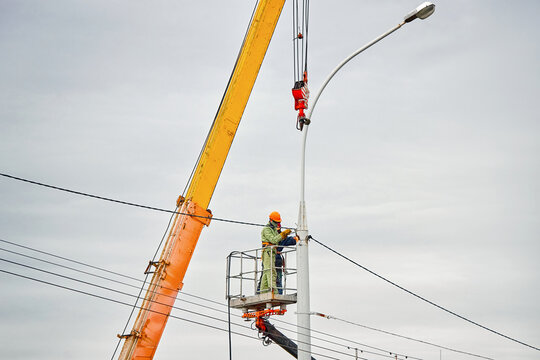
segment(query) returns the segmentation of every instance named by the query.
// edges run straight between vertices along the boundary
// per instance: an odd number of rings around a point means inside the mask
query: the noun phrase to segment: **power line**
[[[315,312],[311,315],[316,315],[327,319],[331,319],[339,321],[360,327],[374,331],[413,341],[433,346],[442,349],[471,356],[491,360],[495,359],[488,357],[468,352],[455,349],[425,341],[401,335],[387,331],[371,327],[340,318],[333,316]]]
[[[213,221],[218,221],[242,225],[262,227],[266,226],[266,224],[255,223],[221,218],[204,216],[180,212],[151,206],[134,203],[91,194],[69,189],[47,184],[3,173],[0,173],[0,176],[40,186],[73,194],[111,202],[159,212],[163,212],[168,213],[193,217],[204,219],[209,219]],[[295,229],[293,228],[281,227],[284,229]]]
[[[38,258],[33,256],[2,248],[0,250],[35,260],[67,269],[84,274],[106,280],[133,288],[139,289],[140,287],[126,282],[99,275],[50,261]],[[26,246],[0,239],[0,242],[4,242],[16,246],[59,258],[63,260],[72,262],[89,267],[137,281],[145,285],[149,283],[146,281],[98,267],[71,259],[46,252]],[[183,291],[182,290],[179,294],[213,303],[222,306],[226,306],[228,305]],[[176,299],[184,302],[217,311],[227,313],[224,311],[176,297]],[[148,291],[150,288],[144,287],[143,289]],[[169,297],[173,297],[168,295],[163,295]],[[168,288],[163,289],[172,290]]]
[[[376,350],[393,355],[404,357],[406,359],[411,359],[422,360],[419,358],[413,357],[408,355],[402,354],[369,345],[334,335],[321,331],[310,328],[311,332],[317,333],[323,335],[336,339],[349,342],[358,345],[368,348]],[[284,323],[293,326],[298,326],[291,323],[283,320],[277,319],[273,319],[277,322]],[[337,343],[325,339],[317,338],[322,341],[337,344]],[[305,329],[309,329],[305,327],[299,326],[298,327]],[[316,338],[313,335],[312,338]],[[344,344],[340,346],[345,346]],[[349,348],[354,348],[353,346]],[[291,331],[293,330],[288,330]],[[364,351],[366,350],[361,350]]]
[[[42,259],[32,256],[9,250],[0,247],[1,251],[9,252],[9,253],[28,258],[70,270],[113,282],[133,288],[139,289],[139,287],[128,283],[102,276],[78,269]],[[167,296],[177,300],[193,305],[226,314],[229,314],[229,312],[195,302],[180,298],[171,296]],[[351,349],[351,346],[334,342],[330,340],[312,336],[312,338]],[[227,305],[205,298],[194,295],[181,292],[180,294],[191,296],[203,300],[225,306]],[[360,349],[363,353],[381,356],[389,358],[394,358],[391,356],[377,353],[366,350]],[[390,351],[381,349],[379,350],[388,353],[393,353]],[[408,358],[421,360],[421,359],[409,356]],[[243,318],[239,315],[234,315],[236,318]],[[296,330],[284,329],[286,330],[296,332]],[[70,280],[82,281],[70,278]],[[125,333],[126,329],[125,327],[122,333]],[[363,346],[369,347],[367,344]],[[143,289],[148,290],[148,287]]]
[[[28,265],[5,259],[1,258],[0,257],[0,261],[2,261],[45,273],[51,275],[52,275],[91,286],[123,295],[131,297],[137,297],[137,296],[123,291],[100,285],[89,282],[64,275],[41,269]],[[204,314],[198,312],[185,309],[175,306],[171,306],[167,304],[153,300],[149,301],[160,305],[170,306],[171,308],[187,312],[192,314],[201,316],[215,320],[223,322],[227,322],[228,321],[219,318]],[[240,327],[251,329],[250,327],[244,325],[234,324]]]
[[[501,333],[478,323],[454,312],[423,297],[407,289],[384,277],[380,275],[333,249],[314,238],[309,236],[312,240],[334,253],[364,270],[394,286],[435,307],[470,323],[490,332],[527,347],[540,351],[540,348],[533,346],[521,341]]]
[[[114,199],[82,192],[42,183],[2,173],[0,175],[12,179],[32,184],[79,195],[112,202],[146,209],[156,211],[188,216],[244,225],[262,227],[266,226],[263,224],[226,219],[222,218],[208,217],[180,212],[144,205]],[[526,343],[487,327],[456,313],[425,298],[395,283],[347,257],[310,236],[310,238],[322,246],[366,271],[419,299],[448,313],[483,329],[517,343],[535,350],[540,351],[540,348],[534,346]]]
[[[139,279],[106,269],[89,264],[47,252],[23,245],[12,242],[2,239],[0,241],[29,250],[64,260],[123,277],[143,283],[143,287],[147,282]],[[134,288],[138,288],[140,287],[128,283],[91,273],[85,271],[31,256],[1,248],[0,250],[15,254],[61,267],[88,275],[93,276]],[[314,332],[318,333],[338,339],[376,350],[387,353],[395,353],[388,350],[375,347],[362,343],[323,332],[311,329]],[[219,302],[195,295],[187,293],[182,291],[181,294],[201,300],[207,301],[222,306],[227,306],[227,305]],[[179,300],[194,305],[220,312],[227,313],[227,312],[207,306],[195,302],[191,302],[185,299],[177,298]],[[325,339],[318,338],[319,340],[328,342],[337,345],[349,347],[348,345],[339,344]],[[431,345],[440,347],[449,350],[454,350],[452,349],[419,340],[421,342]],[[295,327],[296,325],[279,319],[275,319],[276,322],[281,322]],[[397,355],[406,357],[408,355],[398,354]],[[417,340],[407,337],[403,337],[412,340]],[[311,238],[315,241],[320,243],[318,240]],[[408,358],[414,359],[412,356],[408,356]],[[234,316],[240,317],[238,314]],[[475,356],[474,354],[467,354]],[[370,352],[363,350],[367,353]]]
[[[32,256],[9,250],[0,248],[0,250],[13,254],[60,267],[63,268],[113,282],[133,288],[139,289],[139,287],[128,283],[102,276],[78,269],[42,259]],[[195,302],[184,299],[171,296],[167,296],[189,304],[226,314],[228,314],[228,311],[222,310]],[[334,342],[330,340],[324,339],[318,337],[312,336],[312,338],[351,349],[351,346]],[[394,358],[391,356],[377,353],[366,350],[360,349],[363,353],[381,356],[389,358]],[[227,306],[227,305],[205,298],[190,294],[186,295],[194,297],[210,302],[213,302],[220,305]],[[39,271],[46,272],[36,268],[5,260],[0,258],[1,260],[34,269]],[[90,284],[81,280],[68,277],[71,280],[81,282],[88,284]],[[388,353],[392,353],[391,351],[380,349],[376,349]],[[409,356],[408,358],[421,360],[421,359]],[[232,315],[238,318],[243,318],[239,315]],[[117,292],[116,290],[107,288],[105,289]],[[89,285],[101,287],[92,283],[93,284]],[[296,332],[296,330],[290,330],[286,329],[286,330]],[[135,295],[127,294],[131,297]],[[125,327],[123,332],[124,334],[126,329]],[[65,276],[59,275],[58,276],[64,277]],[[367,347],[370,346],[362,344]],[[143,289],[147,290],[149,289],[145,288]],[[57,275],[57,273],[52,274]],[[184,310],[179,308],[177,309]],[[401,356],[403,355],[397,354]]]
[[[311,335],[311,339],[315,339],[335,345],[347,348],[348,349],[356,349],[364,353],[394,359],[397,357],[402,360],[405,359],[422,360],[421,358],[405,355],[397,353],[387,350],[376,348],[378,351],[385,352],[382,354],[367,350],[354,347],[354,346],[347,345],[318,337]],[[296,330],[284,329],[282,330],[296,333]],[[370,348],[375,348],[368,345],[357,343],[360,345]],[[274,318],[275,321],[284,322]],[[345,340],[354,343],[354,341]],[[311,331],[315,331],[312,328]]]
[[[106,290],[120,294],[132,297],[136,297],[135,295],[118,290],[96,284],[49,271],[24,264],[1,258],[0,257],[0,261],[2,261],[24,267],[51,275],[74,281]],[[226,322],[228,321],[219,318],[198,312],[193,311],[186,309],[180,308],[176,306],[169,306],[173,309],[175,309],[190,313],[191,314],[200,316],[208,318],[214,320],[222,322]],[[352,356],[353,355],[336,350],[317,345],[312,345],[315,347],[321,348],[321,349],[338,353],[342,355]],[[247,329],[252,330],[252,328],[247,326],[235,323],[231,323],[237,326]],[[160,305],[170,305],[153,300],[149,301]],[[14,274],[6,271],[0,270],[1,271]],[[232,331],[228,330],[230,333],[234,333]],[[168,316],[174,317],[172,314]],[[67,287],[60,286],[60,287],[67,288]],[[153,311],[148,309],[146,310]],[[83,292],[87,294],[89,293]]]
[[[96,284],[49,271],[24,264],[1,258],[0,257],[0,261],[2,261],[23,267],[42,272],[47,274],[52,275],[91,286],[106,290],[123,295],[132,297],[136,297],[135,295],[131,294],[118,290]],[[208,318],[214,320],[222,322],[226,322],[228,321],[219,318],[186,309],[181,308],[174,306],[170,306],[171,308],[183,311],[191,314],[200,316]],[[320,348],[324,350],[335,352],[343,355],[352,356],[352,355],[333,349],[328,348],[318,345],[313,344],[314,347]],[[247,326],[235,323],[231,323],[237,326],[250,330],[253,328]],[[169,305],[153,300],[149,301],[160,305]],[[14,274],[6,271],[0,270],[1,271]],[[48,284],[52,285],[52,283],[45,282]],[[63,288],[68,288],[63,286],[62,286],[58,285]],[[168,316],[174,317],[172,314]],[[87,292],[82,292],[87,294]],[[153,311],[148,309],[146,310]]]
[[[121,281],[107,277],[95,274],[82,270],[60,264],[17,252],[1,248],[0,247],[0,250],[6,252],[49,264],[84,274],[102,279],[133,288],[139,289],[139,286],[134,285]],[[168,295],[163,295],[183,302],[219,312],[226,313],[226,311],[221,310],[208,306],[184,299]],[[202,299],[207,301],[211,301],[211,300],[187,293],[181,292],[180,294]],[[143,290],[150,290],[144,286],[147,283],[141,280],[139,281],[143,282]],[[156,293],[156,290],[151,292]],[[221,303],[217,303],[221,305]]]
[[[132,305],[126,302],[95,294],[85,291],[54,283],[4,270],[0,268],[0,272],[23,278],[45,284],[71,291],[85,295],[116,303],[119,304],[131,307]],[[206,324],[189,319],[184,318],[170,314],[169,315],[155,310],[144,309],[161,315],[168,315],[170,318],[177,319],[218,330],[225,332],[229,331],[215,326]],[[328,348],[314,345],[314,347],[352,357],[354,357],[354,355],[349,354]],[[259,338],[233,331],[230,333],[251,339],[260,340]],[[310,352],[314,355],[336,360],[340,360],[340,359],[319,353]],[[142,305],[136,308],[142,309]],[[363,358],[358,357],[359,359],[368,360]],[[298,351],[304,351],[299,349],[298,349]],[[242,326],[237,324],[235,325]]]
[[[74,263],[102,271],[122,277],[134,280],[139,282],[143,280],[137,278],[116,272],[99,267],[92,265],[79,261],[71,259],[61,256],[27,246],[23,245],[0,238],[0,242],[2,242],[22,248],[36,252],[53,257]]]
[[[125,282],[92,273],[57,263],[14,251],[0,248],[0,250],[35,260],[67,269],[113,282],[130,287],[139,289],[139,287]],[[68,258],[57,255],[19,244],[0,239],[0,241],[29,250],[56,257],[64,260],[69,261],[106,272],[132,279],[143,283],[143,287],[147,283],[145,281],[112,271]],[[335,338],[341,340],[385,353],[386,354],[380,354],[361,349],[359,350],[368,354],[383,356],[388,357],[388,353],[400,356],[405,358],[421,360],[421,359],[387,350],[361,343],[355,341],[312,329],[311,331]],[[218,309],[195,302],[176,297],[177,300],[200,307],[226,314],[228,314],[228,311]],[[183,291],[178,294],[180,294],[202,300],[222,306],[227,307],[227,305],[207,298],[187,293]],[[318,337],[312,336],[315,339],[344,347],[351,348],[351,346],[339,343]],[[297,327],[297,325],[276,318],[274,321]],[[242,317],[239,315],[233,315],[238,318]],[[297,330],[284,329],[295,332]],[[149,291],[148,287],[143,289]]]
[[[132,304],[122,301],[118,300],[81,290],[58,284],[24,275],[11,272],[6,270],[0,269],[0,272],[23,278],[41,283],[60,288],[74,292],[108,301],[131,307]],[[178,319],[193,323],[207,327],[213,328],[222,331],[227,331],[212,325],[205,324],[192,320],[184,318],[179,317],[174,315],[169,315],[172,318]],[[258,340],[257,338],[237,332],[233,332],[234,334]],[[168,315],[163,313],[153,310],[147,309],[147,310],[163,315]],[[137,308],[142,309],[141,305]]]
[[[69,267],[56,263],[24,254],[1,248],[0,249],[1,250],[14,254],[61,267],[67,269],[118,283],[135,288],[139,288],[137,286],[133,285],[113,279],[90,273],[82,270]],[[56,273],[37,268],[27,265],[4,259],[0,259],[0,260],[39,271],[85,284],[125,295],[135,297],[134,295],[117,290],[81,280]],[[177,299],[187,303],[223,313],[229,313],[226,311],[220,310],[212,307],[182,299]],[[334,342],[329,340],[316,337],[312,338],[351,349],[351,346]],[[187,295],[223,306],[227,306],[227,305],[205,298],[190,294]],[[363,353],[376,355],[390,358],[394,357],[361,349],[360,349]],[[173,306],[173,308],[188,312],[194,313],[201,316],[209,316],[201,313],[194,312]],[[393,354],[393,353],[387,350],[375,348],[376,349],[383,352]],[[213,319],[224,322],[225,321],[214,317],[209,317]],[[250,329],[249,327],[236,324],[235,325]],[[421,359],[409,356],[408,358],[421,360]],[[369,348],[369,345],[363,344],[359,344]],[[406,358],[406,355],[396,354]],[[233,315],[239,318],[242,317],[238,315]],[[346,341],[353,342],[346,339]],[[316,347],[319,345],[313,345]]]

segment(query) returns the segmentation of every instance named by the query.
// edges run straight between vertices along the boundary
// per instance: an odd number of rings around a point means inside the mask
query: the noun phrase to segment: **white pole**
[[[308,245],[309,235],[307,221],[305,198],[305,163],[306,143],[309,126],[307,122],[304,127],[301,154],[301,175],[299,214],[297,228],[297,234],[299,238],[297,249],[297,322],[298,346],[298,360],[311,360],[310,312],[309,275],[309,256]],[[311,119],[311,115],[322,92],[333,77],[345,64],[362,52],[394,32],[404,25],[404,21],[356,51],[340,63],[330,74],[326,79],[314,98],[313,102],[307,112],[307,119]]]
[[[303,133],[301,167],[301,198],[300,202],[297,229],[297,233],[299,240],[297,247],[297,314],[298,360],[311,360],[311,354],[310,316],[309,275],[308,229],[305,203],[304,199],[305,179],[305,154],[307,135],[309,126],[305,126]]]

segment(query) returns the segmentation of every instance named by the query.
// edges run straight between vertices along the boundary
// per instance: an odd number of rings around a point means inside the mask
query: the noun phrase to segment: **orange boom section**
[[[182,289],[184,277],[201,232],[204,225],[209,226],[211,214],[207,209],[227,156],[234,137],[283,7],[285,0],[260,0],[248,30],[230,80],[190,184],[185,198],[179,198],[178,205],[180,214],[176,215],[159,261],[153,264],[155,271],[142,305],[131,332],[126,337],[119,359],[125,360],[138,359],[153,359],[178,291]]]
[[[182,203],[179,212],[190,215],[177,215],[171,229],[168,239],[162,251],[160,261],[154,264],[155,268],[154,274],[131,333],[127,338],[120,355],[120,359],[148,359],[153,357],[173,306],[178,292],[183,286],[182,281],[186,272],[199,236],[204,225],[209,225],[211,214],[193,203],[186,202]]]

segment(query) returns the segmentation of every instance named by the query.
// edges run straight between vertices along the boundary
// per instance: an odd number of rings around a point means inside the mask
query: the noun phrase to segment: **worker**
[[[283,272],[285,268],[285,260],[282,254],[283,247],[287,247],[289,246],[296,245],[298,241],[298,236],[287,236],[285,239],[281,240],[275,248],[276,250],[275,262],[276,280],[276,286],[279,295],[283,294]],[[261,293],[260,292],[260,288],[262,280],[263,272],[262,271],[257,287],[257,294]],[[281,229],[282,228],[278,227],[278,233],[282,234],[281,233]]]
[[[269,215],[269,223],[262,229],[261,238],[263,249],[262,255],[263,271],[260,286],[260,292],[262,293],[270,291],[276,292],[277,286],[277,275],[275,263],[276,261],[276,255],[277,251],[274,245],[278,245],[281,241],[286,239],[291,232],[290,228],[280,232],[281,226],[281,216],[276,210]]]

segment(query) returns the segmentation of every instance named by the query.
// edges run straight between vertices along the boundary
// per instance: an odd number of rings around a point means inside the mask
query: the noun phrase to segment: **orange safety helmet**
[[[274,211],[269,215],[269,219],[277,223],[280,223],[281,221],[281,217],[279,213],[280,212]]]

